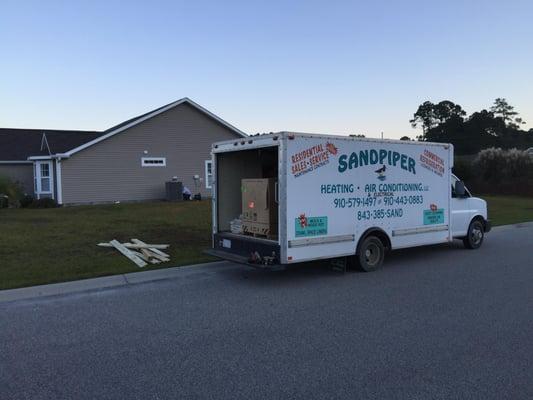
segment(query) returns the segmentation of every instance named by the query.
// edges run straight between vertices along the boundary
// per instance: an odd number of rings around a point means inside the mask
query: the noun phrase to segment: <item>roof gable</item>
[[[187,103],[193,107],[232,131],[239,137],[247,137],[246,134],[193,101],[188,98],[183,98],[158,108],[142,115],[132,118],[104,131],[101,135],[91,141],[65,152],[65,156],[70,156],[82,150],[100,142],[123,131],[143,122],[158,115],[182,104]]]
[[[136,117],[129,119],[102,132],[90,131],[47,130],[39,129],[22,129],[0,128],[0,161],[4,162],[15,161],[25,161],[29,159],[38,159],[42,157],[50,157],[54,155],[59,155],[68,157],[80,151],[147,120],[182,104],[186,103],[235,133],[238,137],[246,137],[246,134],[209,111],[188,98],[183,98]]]

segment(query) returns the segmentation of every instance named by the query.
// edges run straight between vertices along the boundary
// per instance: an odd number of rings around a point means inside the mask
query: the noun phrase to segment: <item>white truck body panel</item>
[[[453,160],[453,149],[451,145],[426,143],[300,135],[295,135],[293,140],[287,139],[287,194],[288,245],[287,255],[289,262],[300,261],[354,254],[359,237],[369,228],[378,227],[387,233],[393,249],[450,241],[450,171]],[[294,246],[310,236],[315,239],[338,238],[338,243],[320,244],[320,239],[309,245]],[[320,224],[322,233],[313,228],[301,228],[304,216],[309,221]]]

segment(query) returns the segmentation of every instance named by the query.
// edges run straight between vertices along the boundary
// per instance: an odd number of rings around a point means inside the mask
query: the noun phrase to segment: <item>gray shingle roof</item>
[[[49,155],[46,145],[42,151],[41,148],[43,133],[45,133],[50,150],[52,154],[63,153],[76,147],[95,139],[103,134],[103,132],[89,131],[77,131],[57,130],[35,129],[0,128],[0,161],[24,161],[31,156]]]

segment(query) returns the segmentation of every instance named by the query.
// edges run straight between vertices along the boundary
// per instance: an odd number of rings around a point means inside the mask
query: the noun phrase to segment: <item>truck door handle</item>
[[[276,204],[277,203],[279,203],[279,196],[278,198],[279,194],[278,187],[278,182],[275,182],[274,188],[275,192],[275,196],[274,196]]]

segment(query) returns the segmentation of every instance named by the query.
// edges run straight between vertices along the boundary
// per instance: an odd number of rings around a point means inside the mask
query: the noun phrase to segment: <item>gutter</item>
[[[66,153],[58,153],[58,154],[47,156],[32,156],[27,158],[27,160],[31,161],[48,160],[56,159],[58,160],[70,158],[70,155]]]

